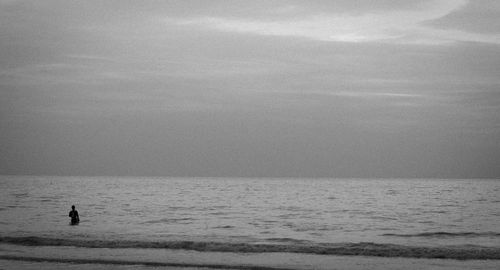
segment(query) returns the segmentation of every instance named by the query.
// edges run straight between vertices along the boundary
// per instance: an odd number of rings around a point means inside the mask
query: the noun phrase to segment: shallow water
[[[129,247],[182,248],[202,251],[287,252],[358,255],[448,258],[445,254],[455,254],[449,258],[484,259],[497,259],[500,247],[500,180],[378,179],[282,179],[174,178],[69,177],[0,176],[0,220],[1,242],[27,245],[70,245],[82,247]],[[68,213],[72,204],[76,205],[81,221],[78,226],[69,226]]]
[[[181,267],[185,269],[218,269],[261,270],[326,270],[339,269],[362,270],[399,270],[403,268],[407,270],[433,269],[438,270],[469,270],[473,269],[490,270],[497,270],[500,266],[500,260],[463,260],[387,257],[359,256],[340,256],[290,253],[246,253],[224,252],[200,252],[187,250],[119,248],[92,248],[40,246],[9,246],[9,244],[0,244],[0,249],[5,247],[8,251],[0,253],[0,269],[70,269],[177,269]]]

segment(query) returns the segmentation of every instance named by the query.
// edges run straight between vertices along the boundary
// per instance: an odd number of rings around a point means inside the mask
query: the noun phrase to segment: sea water
[[[174,250],[191,250],[199,252],[232,252],[255,253],[280,252],[296,254],[367,256],[421,258],[444,258],[468,260],[500,260],[500,180],[459,179],[455,180],[429,179],[259,179],[237,178],[172,178],[0,176],[0,245],[7,246],[68,246],[82,248],[128,248]],[[70,227],[68,214],[74,204],[81,220],[79,225]]]

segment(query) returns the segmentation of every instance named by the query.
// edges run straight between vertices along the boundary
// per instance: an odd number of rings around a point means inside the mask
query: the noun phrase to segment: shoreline
[[[40,267],[40,269],[51,269],[64,265],[70,265],[69,269],[83,269],[109,266],[118,269],[126,269],[131,266],[167,269],[177,268],[184,269],[190,268],[195,269],[203,268],[208,269],[274,270],[303,269],[352,269],[356,270],[373,269],[399,269],[403,267],[407,270],[426,269],[470,269],[474,268],[487,269],[498,269],[500,265],[500,260],[472,260],[436,259],[390,257],[345,256],[290,253],[244,253],[222,252],[204,252],[183,250],[122,248],[95,248],[40,246],[22,246],[7,244],[0,244],[0,266],[4,264],[7,269],[23,265],[30,265]]]
[[[341,256],[399,257],[404,258],[446,259],[467,260],[500,260],[500,248],[484,246],[456,246],[409,246],[390,243],[374,243],[370,242],[348,243],[315,243],[311,242],[289,243],[253,243],[179,240],[169,241],[148,241],[128,240],[74,239],[28,236],[13,237],[9,236],[0,236],[0,244],[24,246],[32,246],[90,248],[129,249],[183,250],[190,251],[209,252],[261,254],[266,253],[280,253]]]

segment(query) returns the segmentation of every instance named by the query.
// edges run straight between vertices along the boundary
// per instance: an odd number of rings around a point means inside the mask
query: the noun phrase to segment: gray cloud
[[[490,0],[484,1],[469,1],[467,5],[441,18],[429,22],[429,25],[446,29],[456,29],[475,33],[496,34],[500,34],[500,20],[497,18],[500,11],[500,4],[498,1]]]
[[[477,1],[461,7],[461,1],[335,1],[240,1],[223,2],[215,1],[11,1],[1,3],[0,18],[0,174],[33,174],[211,176],[405,177],[498,177],[500,172],[495,163],[499,158],[500,104],[498,70],[500,63],[500,50],[495,32],[478,22],[472,27],[464,26],[480,16],[473,10],[484,10]],[[371,38],[354,42],[304,37],[304,24],[291,28],[296,34],[280,34],[281,27],[288,22],[305,22],[312,17],[349,16],[355,30],[358,24],[355,18],[387,18],[387,23],[382,30],[373,27],[370,33],[392,35],[391,24],[396,15],[415,15],[410,24],[398,29],[406,37],[389,42]],[[234,23],[251,22],[267,26],[274,22],[279,26],[269,34],[261,34],[259,28],[242,30]],[[222,29],[205,18],[218,18],[231,27]],[[309,27],[321,34],[324,21],[316,20]],[[453,17],[466,12],[468,17]]]

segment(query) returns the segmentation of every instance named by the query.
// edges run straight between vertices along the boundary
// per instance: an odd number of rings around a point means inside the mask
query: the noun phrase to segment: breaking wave
[[[492,232],[425,232],[427,233],[409,234],[383,234],[383,236],[405,237],[499,237],[500,233]]]
[[[121,265],[134,266],[139,265],[155,267],[185,267],[208,268],[220,269],[257,270],[293,270],[288,268],[272,267],[261,266],[243,265],[235,265],[213,264],[180,263],[157,262],[139,261],[112,260],[102,259],[75,259],[53,258],[42,258],[38,257],[22,256],[0,255],[0,259],[7,260],[21,261],[38,262],[70,263],[75,264],[90,264],[113,265]]]
[[[468,245],[435,247],[408,246],[392,244],[383,244],[367,242],[355,243],[322,243],[264,244],[213,242],[181,241],[143,241],[121,240],[114,241],[108,240],[91,240],[51,238],[30,236],[26,237],[0,237],[0,243],[30,246],[70,246],[88,248],[140,248],[163,249],[178,249],[191,250],[203,252],[225,252],[248,253],[264,253],[273,252],[296,253],[327,255],[374,256],[383,257],[431,258],[455,259],[464,260],[482,260],[487,259],[500,260],[500,247],[489,247]]]

